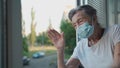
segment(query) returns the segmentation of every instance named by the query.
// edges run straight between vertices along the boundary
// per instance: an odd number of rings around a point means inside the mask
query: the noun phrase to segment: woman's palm
[[[64,38],[63,33],[59,33],[55,30],[54,29],[50,29],[49,31],[48,29],[48,35],[49,37],[52,41],[54,45],[57,49],[60,49],[64,48]]]

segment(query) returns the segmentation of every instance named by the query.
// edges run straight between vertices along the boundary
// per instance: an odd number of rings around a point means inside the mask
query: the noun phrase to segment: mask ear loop
[[[94,17],[92,15],[92,19],[91,17],[92,21],[92,23],[93,31],[94,33],[94,22],[93,24]]]
[[[91,20],[92,24],[91,22],[92,27],[94,27],[94,22],[93,24],[94,17],[92,16],[91,18],[92,22]]]
[[[79,40],[78,33],[77,28],[78,30],[78,26],[77,24],[76,33],[76,46]]]
[[[81,39],[78,35],[78,31],[77,30],[79,26],[77,24],[76,35],[76,46],[77,44],[80,40]]]
[[[91,23],[92,21],[91,25],[94,26],[93,23],[93,15],[91,18]]]
[[[77,30],[76,28],[76,45],[81,39],[82,38],[78,37],[77,33],[78,35]],[[91,25],[94,29],[93,20],[93,15],[91,18],[92,21],[90,22],[92,22]],[[77,27],[78,29],[78,24]]]
[[[76,32],[76,46],[78,41],[77,29]],[[77,28],[78,28],[78,27],[77,26]]]

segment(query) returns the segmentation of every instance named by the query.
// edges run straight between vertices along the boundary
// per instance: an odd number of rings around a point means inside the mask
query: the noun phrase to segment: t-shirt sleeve
[[[78,47],[79,49],[78,44],[74,49],[73,53],[71,57],[72,58],[78,59]]]
[[[111,31],[112,33],[111,32],[112,36],[112,37],[114,45],[116,45],[119,41],[120,43],[120,25],[114,25]]]

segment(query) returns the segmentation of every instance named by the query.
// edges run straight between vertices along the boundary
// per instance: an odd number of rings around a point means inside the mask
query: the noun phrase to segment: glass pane
[[[62,31],[60,28],[61,23],[65,26],[61,27],[63,29],[64,27],[65,32],[66,24],[70,26],[67,26],[67,30],[69,28],[70,30],[71,26],[69,23],[66,22],[69,22],[68,18],[68,14],[69,10],[76,6],[76,1],[74,0],[42,0],[21,0],[22,8],[22,24],[23,46],[23,64],[24,68],[34,68],[32,67],[39,68],[56,68],[57,66],[57,58],[56,49],[51,42],[47,35],[47,31],[49,28],[53,28],[59,32]],[[65,54],[65,59],[68,59],[70,52],[69,54]],[[74,39],[75,37],[75,32],[70,32],[74,35]],[[77,40],[73,39],[71,39],[71,41],[75,41]],[[73,42],[71,42],[71,45],[75,43]],[[70,36],[70,34],[66,36]],[[73,49],[68,49],[71,50]],[[66,50],[68,50],[67,48]]]

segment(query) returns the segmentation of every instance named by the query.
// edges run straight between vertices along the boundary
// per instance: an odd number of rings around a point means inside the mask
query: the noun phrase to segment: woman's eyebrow
[[[77,21],[82,20],[82,18],[78,18]]]

